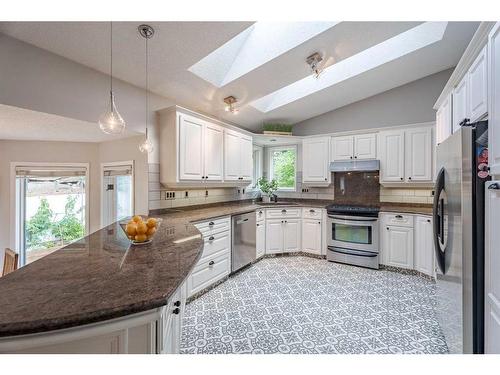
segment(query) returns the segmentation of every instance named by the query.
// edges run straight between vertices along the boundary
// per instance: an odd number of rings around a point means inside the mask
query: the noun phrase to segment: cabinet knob
[[[174,304],[174,306],[178,307],[182,304],[181,303],[180,301],[176,301]]]
[[[214,239],[214,236],[210,236],[208,240],[211,241],[215,240]]]
[[[321,224],[321,221],[318,221],[318,224]]]
[[[176,315],[180,313],[180,309],[178,308],[176,308],[173,310],[173,314],[177,314]]]
[[[208,176],[205,176],[205,179],[208,179]]]
[[[287,220],[283,221],[286,223],[287,223]]]
[[[309,211],[310,213],[314,213],[316,211],[314,209],[310,209]]]
[[[357,159],[357,156],[354,156],[355,159]]]
[[[211,266],[215,264],[215,262],[214,261],[210,261],[209,264],[209,266]]]
[[[396,215],[395,218],[400,219],[404,218],[403,217],[402,215]]]
[[[413,178],[409,177],[407,178],[410,180]]]
[[[325,178],[325,181],[327,181],[327,178]]]
[[[386,227],[387,230],[389,230],[389,227]]]
[[[400,180],[403,181],[403,177],[401,177]]]
[[[431,220],[429,219],[426,220],[428,221],[426,222],[431,223]]]
[[[214,225],[214,222],[208,222],[210,223],[207,225],[212,226]]]
[[[353,159],[352,155],[351,157],[350,155],[350,159]]]
[[[288,211],[286,209],[281,209],[283,210],[280,212],[285,213]]]

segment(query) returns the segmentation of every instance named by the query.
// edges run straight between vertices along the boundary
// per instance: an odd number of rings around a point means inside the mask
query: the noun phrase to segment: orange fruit
[[[146,233],[148,237],[149,238],[153,236],[156,231],[156,227],[152,227],[148,228],[148,229]]]
[[[142,217],[138,215],[134,215],[136,216],[133,216],[132,220],[137,223],[140,222],[142,222]]]
[[[139,242],[143,242],[147,240],[147,238],[146,234],[137,234],[135,237],[135,241]]]
[[[126,228],[126,233],[130,236],[135,236],[137,231],[137,226],[134,221],[133,223],[129,223],[127,224],[125,230]]]
[[[148,227],[149,228],[156,227],[157,225],[157,220],[154,218],[149,218],[146,223]]]
[[[137,234],[144,234],[146,233],[148,229],[147,225],[143,222],[142,221],[137,223],[137,230],[136,228]]]

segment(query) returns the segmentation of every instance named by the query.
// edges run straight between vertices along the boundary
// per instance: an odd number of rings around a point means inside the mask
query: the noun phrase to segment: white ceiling
[[[101,142],[114,140],[134,136],[139,134],[126,129],[121,135],[108,135],[102,132],[97,123],[87,122],[50,114],[0,104],[0,139],[13,140],[63,141],[73,142],[77,139],[78,142]]]
[[[262,122],[276,120],[293,123],[301,121],[443,70],[455,66],[470,40],[479,22],[449,22],[442,40],[322,90],[265,113],[261,112],[248,104],[309,75],[304,59],[315,51],[321,51],[334,64],[421,24],[421,22],[341,22],[219,88],[187,70],[192,66],[251,26],[253,22],[151,22],[156,32],[150,43],[150,90],[169,99],[177,104],[227,120],[252,130],[260,130]],[[0,22],[1,32],[105,73],[109,73],[109,23],[73,22]],[[114,73],[116,77],[144,88],[144,40],[138,36],[136,28],[139,23],[129,22],[114,23]],[[233,95],[239,99],[240,111],[237,116],[224,112],[223,97]]]

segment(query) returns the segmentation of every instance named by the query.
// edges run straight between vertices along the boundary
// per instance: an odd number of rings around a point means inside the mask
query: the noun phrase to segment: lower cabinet
[[[415,231],[414,266],[415,270],[430,276],[435,276],[434,261],[434,253],[433,230],[433,226],[431,217],[425,216],[417,216],[415,223]]]
[[[270,219],[266,220],[265,242],[266,244],[266,254],[276,254],[286,252],[297,252],[301,250],[301,219],[292,219],[288,218],[286,219]]]
[[[176,292],[172,297],[168,305],[163,308],[162,311],[161,317],[157,325],[157,334],[159,345],[157,349],[158,353],[165,354],[178,354],[180,350],[181,325],[184,314],[186,298],[186,284],[184,283]]]
[[[258,221],[256,224],[256,257],[259,258],[265,255],[266,249],[266,232],[265,221]]]
[[[397,267],[411,269],[413,268],[413,235],[414,231],[412,227],[387,226],[385,228],[384,244],[385,260],[387,265]]]
[[[322,221],[315,219],[302,219],[302,251],[314,254],[321,255],[322,229]]]

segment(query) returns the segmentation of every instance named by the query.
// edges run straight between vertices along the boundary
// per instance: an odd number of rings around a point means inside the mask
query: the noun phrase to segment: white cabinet
[[[205,123],[204,121],[191,116],[180,114],[179,119],[179,180],[201,180],[204,176],[204,133]]]
[[[263,221],[258,221],[256,224],[256,257],[259,258],[265,254],[266,250],[266,229],[265,222]]]
[[[432,127],[427,126],[414,128],[395,130],[383,131],[379,133],[380,178],[380,183],[432,183],[433,177],[433,163],[434,145],[432,139]]]
[[[385,226],[384,247],[386,265],[402,268],[413,269],[413,228],[408,227],[390,226]]]
[[[302,251],[314,254],[321,255],[322,226],[322,221],[317,219],[308,219],[304,218],[302,221]]]
[[[376,139],[377,135],[373,132],[368,134],[363,134],[344,136],[332,137],[332,151],[331,160],[335,161],[356,159],[360,160],[371,159],[376,159],[377,155],[376,148]]]
[[[429,126],[424,128],[418,128],[410,129],[405,131],[405,177],[407,182],[432,181],[432,152],[434,145],[432,142],[432,130]]]
[[[301,250],[301,219],[286,219],[284,222],[284,228],[283,251],[287,253],[290,252],[297,252]]]
[[[204,150],[204,176],[207,181],[223,181],[223,128],[214,124],[208,123],[205,125]]]
[[[394,130],[392,131],[383,131],[379,133],[379,145],[380,167],[380,182],[403,182],[405,177],[404,149],[405,145],[404,138],[404,130]]]
[[[278,219],[266,219],[266,239],[265,243],[266,249],[266,254],[274,254],[283,252],[284,234],[284,220]]]
[[[474,122],[482,118],[488,111],[487,105],[488,101],[488,85],[487,62],[487,47],[486,45],[471,66],[468,73],[469,111],[470,121]]]
[[[487,189],[495,184],[500,187],[500,181],[493,181],[488,184],[486,192],[486,200],[485,204],[486,208],[485,225],[486,232],[485,241],[486,248],[485,259],[485,353],[493,353],[500,354],[500,256],[500,231],[498,230],[500,221],[500,189]]]
[[[427,216],[417,216],[415,223],[415,230],[414,265],[414,269],[424,274],[434,277],[434,253],[433,230],[431,217]]]
[[[224,130],[224,179],[227,181],[249,181],[252,179],[253,171],[252,153],[253,155],[252,137],[230,130]]]
[[[488,109],[489,125],[488,129],[489,149],[489,164],[491,173],[496,176],[500,176],[500,23],[497,22],[489,34],[488,51],[488,90],[489,94],[488,101]]]
[[[465,119],[470,120],[469,111],[468,99],[468,95],[467,74],[453,90],[453,114],[452,131],[453,133],[460,128],[460,123]]]
[[[319,137],[317,138],[308,138],[303,140],[302,147],[302,159],[303,167],[302,165],[303,182],[312,185],[328,185],[331,181],[331,174],[329,169],[330,155],[329,156],[330,148],[330,137]]]
[[[441,105],[438,109],[436,115],[436,143],[438,144],[442,142],[450,136],[452,131],[452,94],[450,93],[445,99]]]

